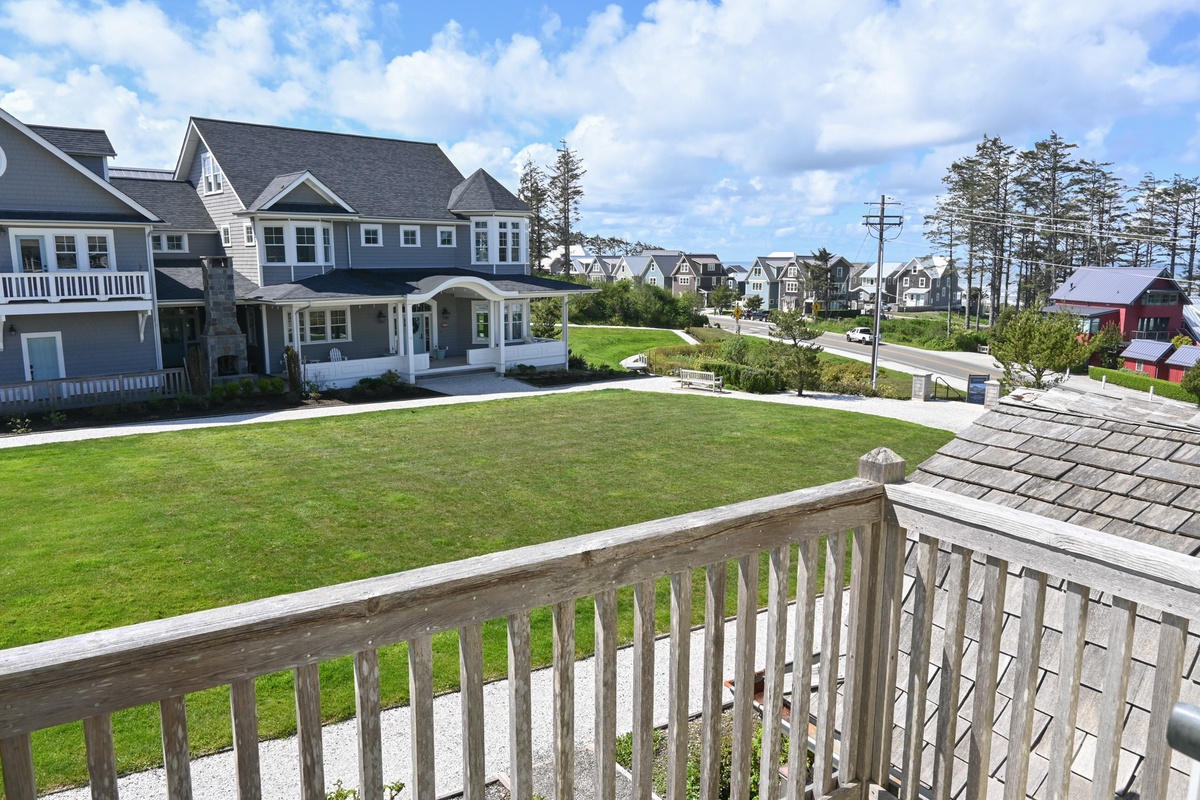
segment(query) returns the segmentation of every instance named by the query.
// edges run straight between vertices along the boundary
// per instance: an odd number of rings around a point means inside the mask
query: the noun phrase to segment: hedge
[[[1106,376],[1108,381],[1116,385],[1145,392],[1149,392],[1152,386],[1156,395],[1189,403],[1198,403],[1197,398],[1183,389],[1179,384],[1167,380],[1157,379],[1135,372],[1094,367],[1090,367],[1088,375],[1094,380],[1099,381]]]

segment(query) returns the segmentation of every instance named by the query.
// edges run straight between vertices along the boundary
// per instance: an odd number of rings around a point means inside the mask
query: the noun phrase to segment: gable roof
[[[328,189],[366,218],[450,221],[457,219],[448,207],[452,192],[464,178],[437,144],[198,118],[192,118],[175,174],[177,179],[183,179],[201,143],[214,155],[228,186],[247,207],[281,176],[308,171],[319,176]]]
[[[328,188],[308,170],[276,176],[249,207],[248,210],[254,211],[269,208],[283,210],[287,207],[312,204],[283,203],[288,193],[302,185],[307,185],[327,200],[320,209],[325,213],[355,213],[355,210]],[[325,209],[326,205],[337,208]]]
[[[1050,297],[1051,301],[1090,303],[1106,303],[1126,305],[1134,302],[1159,278],[1168,278],[1166,268],[1129,268],[1121,267],[1099,268],[1086,267],[1077,269]]]
[[[1190,345],[1178,348],[1166,361],[1166,365],[1189,368],[1195,364],[1200,358],[1200,346]]]
[[[195,188],[185,181],[136,178],[111,178],[109,182],[142,205],[154,211],[166,224],[165,228],[172,230],[214,231],[217,227],[209,215]]]
[[[27,127],[68,155],[98,156],[113,157],[117,155],[105,131],[98,129],[75,128],[41,125],[31,125]]]
[[[1162,342],[1153,340],[1142,339],[1132,341],[1120,354],[1120,358],[1144,360],[1156,362],[1170,352],[1173,346],[1170,342]]]
[[[1200,550],[1200,420],[1195,407],[1110,387],[1105,393],[1078,394],[1061,388],[1045,392],[1024,389],[1013,393],[918,467],[911,481],[1195,556]],[[1126,796],[1140,788],[1141,769],[1149,748],[1162,745],[1148,742],[1147,730],[1157,654],[1157,611],[1140,612],[1133,651],[1116,794]],[[1047,732],[1055,711],[1063,625],[1063,592],[1057,586],[1047,592],[1038,679],[1043,688],[1036,696],[1029,793],[1039,797],[1037,775],[1044,779],[1049,758],[1059,757]],[[1110,610],[1098,592],[1093,592],[1089,609],[1077,719],[1076,752],[1094,752],[1098,729]],[[1010,566],[999,670],[1021,658],[1016,613],[1021,608],[1019,566]],[[964,663],[974,663],[979,641],[983,576],[978,561],[971,568]],[[994,752],[1006,752],[1008,731],[1006,708],[1011,708],[1014,681],[1006,677],[998,683],[993,741]],[[1199,637],[1188,636],[1186,667],[1180,701],[1200,703]],[[1074,761],[1072,796],[1088,792],[1091,761],[1082,755]],[[1173,759],[1169,796],[1177,796],[1188,780],[1180,759]],[[943,566],[934,603],[944,607],[946,571]],[[960,698],[973,691],[973,676],[964,670]],[[944,635],[944,614],[935,612],[934,640]],[[960,717],[970,718],[971,703],[960,705]],[[952,797],[962,784],[956,764]],[[915,547],[905,572],[915,574]],[[937,704],[937,691],[930,691],[930,704]],[[941,659],[941,647],[934,647],[934,659]],[[907,610],[904,626],[913,624]],[[906,674],[897,683],[905,688]]]
[[[510,211],[528,213],[530,208],[483,169],[479,168],[470,176],[455,187],[450,196],[448,203],[448,209],[456,213]]]
[[[4,110],[0,107],[0,120],[10,125],[68,165],[87,180],[98,186],[130,208],[133,214],[87,214],[31,213],[18,211],[0,212],[4,219],[35,219],[60,220],[139,222],[160,222],[155,214],[141,205],[87,168],[40,134]],[[54,131],[70,131],[86,129],[65,129],[53,128]]]

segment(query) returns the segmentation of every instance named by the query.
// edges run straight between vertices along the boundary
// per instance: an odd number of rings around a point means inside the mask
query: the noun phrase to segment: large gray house
[[[103,131],[25,125],[0,108],[0,384],[159,370],[183,366],[189,347],[206,351],[213,374],[283,374],[285,346],[297,349],[310,379],[334,387],[394,369],[409,380],[459,369],[506,369],[518,363],[541,367],[566,364],[567,340],[536,340],[530,333],[530,300],[554,297],[562,302],[564,325],[567,295],[585,288],[529,275],[525,204],[482,169],[465,178],[436,144],[192,118],[174,170],[109,167],[114,151]]]

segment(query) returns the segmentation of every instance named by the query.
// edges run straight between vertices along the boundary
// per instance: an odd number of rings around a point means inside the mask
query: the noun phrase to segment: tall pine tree
[[[565,139],[560,141],[561,146],[557,151],[556,159],[548,180],[548,217],[554,233],[554,243],[562,248],[563,258],[570,261],[570,247],[573,242],[572,224],[581,220],[580,203],[583,196],[582,179],[586,172],[578,155],[568,147]]]
[[[532,213],[529,223],[529,262],[533,269],[542,269],[546,254],[546,243],[547,225],[546,216],[549,194],[546,175],[528,156],[521,172],[518,189],[518,197],[528,205]]]

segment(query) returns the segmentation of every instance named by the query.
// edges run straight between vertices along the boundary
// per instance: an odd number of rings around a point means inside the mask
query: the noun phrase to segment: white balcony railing
[[[37,795],[31,732],[82,719],[94,798],[118,797],[111,713],[142,704],[159,704],[168,798],[191,798],[185,695],[229,685],[238,797],[261,798],[255,677],[294,669],[299,751],[299,795],[305,800],[323,800],[325,793],[318,666],[331,658],[354,655],[361,798],[380,800],[384,783],[378,647],[408,642],[412,770],[405,778],[414,800],[433,800],[440,753],[434,749],[432,636],[443,631],[459,631],[464,798],[484,798],[484,724],[509,728],[512,797],[532,798],[530,611],[550,606],[553,615],[555,797],[573,797],[575,741],[575,608],[578,599],[595,597],[595,797],[615,797],[617,589],[633,586],[633,797],[649,800],[655,680],[655,588],[659,579],[670,583],[667,798],[684,798],[687,783],[692,582],[697,573],[707,586],[702,676],[702,796],[716,796],[725,647],[733,648],[735,687],[754,686],[760,556],[767,554],[768,601],[763,679],[761,793],[767,800],[877,797],[885,789],[902,799],[992,796],[1002,768],[1005,798],[1084,796],[1072,769],[1083,662],[1102,678],[1102,699],[1088,708],[1098,735],[1088,752],[1089,797],[1114,797],[1128,699],[1152,689],[1146,730],[1128,739],[1146,755],[1138,770],[1140,798],[1170,797],[1166,723],[1180,693],[1189,621],[1200,615],[1200,563],[1189,556],[903,481],[905,462],[882,448],[862,458],[857,479],[506,552],[0,652],[0,754],[7,800],[31,800]],[[483,688],[482,624],[496,618],[508,623],[508,709],[488,709]],[[753,691],[736,691],[730,796],[745,797],[750,789]],[[1140,609],[1158,625],[1155,677],[1130,685],[1134,621]],[[1049,680],[1040,708],[1050,710],[1047,733],[1035,743],[1032,732],[1041,665],[1063,677]],[[736,564],[738,601],[733,642],[725,640],[726,567]],[[1106,649],[1084,655],[1090,605],[1103,612]],[[779,779],[786,677],[790,674],[789,781]],[[1040,650],[1051,598],[1064,626],[1056,649]],[[1019,655],[1001,680],[1002,632],[1019,644]],[[1051,765],[1033,780],[1028,767],[1048,747]],[[1012,689],[1008,713],[996,715],[1000,686]],[[967,614],[969,596],[983,600],[975,616]],[[945,635],[931,636],[936,608]],[[825,576],[822,602],[815,599],[819,572]],[[794,665],[785,666],[790,629]],[[850,586],[842,579],[850,558]]]
[[[117,299],[151,299],[150,281],[148,272],[83,272],[79,273],[61,272],[45,272],[41,273],[16,273],[0,274],[0,304],[23,301],[97,300],[102,301]]]

